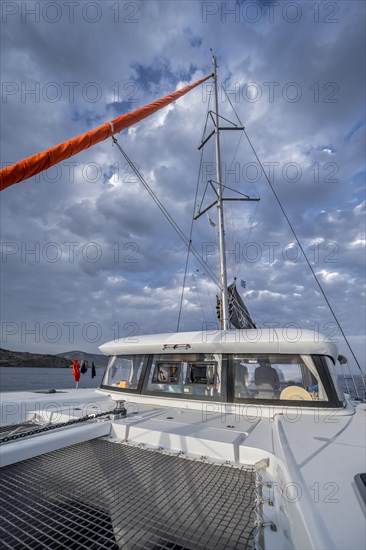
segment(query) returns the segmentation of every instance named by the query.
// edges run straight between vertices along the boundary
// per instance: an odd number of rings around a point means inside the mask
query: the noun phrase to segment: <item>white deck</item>
[[[265,548],[362,549],[365,545],[365,517],[356,492],[353,476],[365,470],[365,403],[357,405],[355,415],[352,408],[337,411],[317,409],[304,411],[293,408],[287,414],[272,407],[272,414],[245,415],[242,409],[207,409],[206,404],[201,404],[201,410],[193,410],[177,406],[170,407],[162,397],[159,402],[145,398],[145,403],[130,401],[127,406],[130,415],[117,421],[99,419],[1,445],[1,465],[9,464],[82,441],[99,437],[107,437],[113,441],[123,441],[152,448],[159,448],[164,452],[179,452],[193,458],[204,458],[217,463],[228,461],[237,465],[254,465],[265,459],[269,459],[269,467],[260,471],[264,483],[271,482],[273,487],[263,486],[263,498],[274,500],[274,506],[263,505],[264,521],[273,521],[277,527],[277,532],[264,528]],[[29,419],[36,413],[39,419],[49,420],[52,409],[52,421],[61,421],[113,408],[113,402],[108,395],[90,390],[65,390],[65,393],[39,394],[28,392],[2,394],[1,399],[4,420],[17,422]]]

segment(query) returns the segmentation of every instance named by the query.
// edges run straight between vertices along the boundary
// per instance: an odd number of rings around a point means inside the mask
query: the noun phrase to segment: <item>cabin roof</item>
[[[98,347],[105,355],[149,354],[169,354],[175,351],[182,353],[271,353],[291,354],[324,355],[332,357],[335,362],[338,354],[336,345],[326,340],[325,336],[317,332],[308,330],[289,328],[264,329],[259,328],[244,330],[229,330],[223,331],[219,330],[141,335],[132,336],[110,341]]]

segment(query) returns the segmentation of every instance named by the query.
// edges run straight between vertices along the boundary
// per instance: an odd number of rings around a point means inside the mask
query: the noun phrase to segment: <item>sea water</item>
[[[66,389],[75,388],[76,384],[74,380],[71,368],[11,367],[0,367],[0,391],[15,391],[34,390],[57,389]],[[96,375],[92,380],[91,375],[91,368],[89,367],[87,373],[81,375],[78,388],[97,388],[100,386],[104,372],[104,368],[96,368]]]
[[[354,375],[353,378],[355,383],[356,389],[354,389],[354,385],[353,381],[351,377],[347,377],[346,381],[342,376],[338,376],[341,388],[345,393],[349,393],[351,396],[357,398],[357,392],[360,399],[366,399],[366,394],[365,385],[366,379],[363,380],[363,377],[360,375]]]

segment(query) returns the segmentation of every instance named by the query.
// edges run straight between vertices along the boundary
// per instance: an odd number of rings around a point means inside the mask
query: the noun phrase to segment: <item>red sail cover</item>
[[[3,168],[0,172],[0,191],[14,184],[30,178],[56,164],[108,138],[124,129],[129,127],[151,115],[179,98],[211,77],[211,74],[175,92],[136,110],[116,118],[96,128],[74,138],[57,145],[43,152],[24,159],[13,165]]]

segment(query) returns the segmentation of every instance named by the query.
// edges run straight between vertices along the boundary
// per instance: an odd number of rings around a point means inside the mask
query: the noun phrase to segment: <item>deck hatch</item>
[[[0,531],[3,547],[13,549],[38,548],[57,549],[61,548],[116,549],[168,549],[251,548],[256,518],[256,473],[250,468],[236,468],[225,465],[220,466],[196,460],[191,460],[133,446],[98,439],[74,445],[0,469],[2,486]]]

